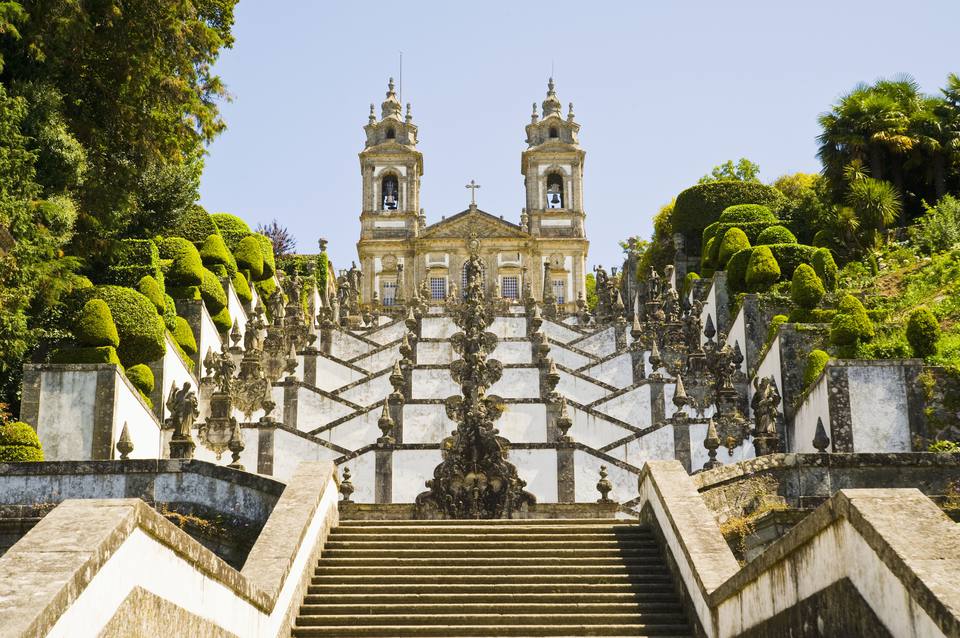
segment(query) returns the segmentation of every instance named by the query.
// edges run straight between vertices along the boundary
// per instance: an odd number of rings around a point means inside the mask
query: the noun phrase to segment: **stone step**
[[[556,604],[565,606],[598,603],[610,604],[663,605],[671,608],[680,603],[677,594],[658,585],[649,587],[644,592],[627,587],[622,591],[599,591],[595,593],[581,593],[577,591],[561,592],[552,591],[546,592],[529,591],[485,593],[481,591],[452,592],[446,587],[437,587],[435,593],[398,591],[392,587],[384,587],[380,592],[356,593],[341,593],[333,591],[315,594],[309,593],[304,597],[304,605],[313,606],[369,607],[374,606],[401,606],[408,609],[420,605],[457,605],[465,607],[472,604],[492,604],[503,605],[521,602],[531,604]],[[582,586],[571,586],[572,590],[581,590]]]
[[[464,614],[468,615],[487,614],[519,615],[534,614],[566,615],[573,614],[634,614],[643,616],[646,621],[653,622],[652,616],[683,614],[680,601],[666,602],[547,602],[532,602],[523,597],[523,602],[480,602],[473,600],[469,602],[455,601],[428,603],[401,603],[375,604],[367,602],[350,604],[307,603],[300,607],[301,618],[312,618],[335,615],[359,616],[406,615],[412,616],[425,615]],[[304,619],[301,624],[318,624],[311,620]]]
[[[353,576],[382,574],[387,578],[398,576],[423,575],[474,576],[497,576],[504,579],[519,578],[529,575],[557,575],[562,576],[593,575],[597,576],[620,575],[641,578],[648,574],[667,573],[666,563],[659,559],[634,565],[630,565],[620,562],[609,564],[566,564],[546,563],[539,559],[533,563],[515,565],[507,563],[485,564],[460,563],[454,564],[434,560],[432,565],[429,559],[400,560],[373,564],[353,564],[348,560],[343,562],[321,560],[315,572],[316,576],[344,575]],[[426,560],[428,563],[416,562],[419,560]]]
[[[637,638],[654,638],[658,636],[691,636],[690,626],[684,623],[658,625],[650,624],[590,625],[556,624],[528,625],[442,625],[438,624],[398,626],[394,625],[370,625],[366,626],[349,624],[338,626],[295,626],[293,636],[300,638],[319,636],[335,636],[344,637],[361,636],[383,638],[402,638],[422,636],[465,637],[475,638],[497,636],[526,637],[540,637],[629,636]]]
[[[403,584],[441,584],[445,585],[464,584],[490,584],[495,585],[512,584],[563,584],[582,583],[605,584],[630,584],[638,582],[659,583],[667,586],[672,582],[669,572],[665,569],[658,573],[648,573],[641,576],[627,573],[602,573],[592,572],[576,574],[548,574],[537,572],[530,572],[523,574],[515,574],[508,578],[499,570],[489,574],[478,574],[473,570],[468,570],[463,574],[452,574],[439,571],[433,573],[407,574],[384,574],[380,571],[364,574],[346,574],[328,573],[312,577],[311,585],[340,584],[345,588],[378,583],[398,585]]]
[[[659,549],[655,545],[602,548],[582,548],[574,549],[561,545],[556,548],[545,548],[541,545],[536,548],[524,549],[490,549],[466,545],[454,548],[421,548],[397,547],[393,548],[325,547],[321,560],[344,559],[354,560],[384,558],[443,558],[456,559],[479,558],[528,559],[628,559],[642,557],[661,557]]]
[[[391,535],[402,534],[432,535],[447,534],[469,535],[474,537],[492,534],[526,535],[531,534],[542,535],[546,534],[555,535],[598,533],[610,535],[623,534],[652,537],[650,530],[644,527],[632,524],[614,525],[569,525],[437,525],[429,526],[396,524],[398,525],[339,526],[333,530],[332,535],[343,536],[357,534],[387,534]]]
[[[614,567],[642,569],[647,566],[658,566],[665,565],[664,559],[657,554],[616,555],[607,557],[600,557],[560,555],[552,557],[517,557],[492,555],[484,552],[478,552],[468,556],[444,556],[440,553],[425,557],[416,557],[392,555],[371,557],[359,556],[325,556],[317,563],[320,569],[353,567],[367,569],[379,568],[384,569],[400,569],[428,567],[502,567],[506,568],[535,567],[539,570],[556,570],[570,568],[596,567],[601,568]]]
[[[556,552],[569,552],[574,553],[584,551],[609,550],[654,550],[659,552],[659,545],[653,540],[596,540],[592,541],[568,540],[547,540],[538,542],[531,548],[531,543],[523,541],[449,541],[445,540],[425,541],[408,541],[400,543],[382,540],[350,540],[329,540],[324,546],[325,553],[334,550],[418,550],[422,549],[443,551],[454,550],[498,551],[509,550],[519,550],[526,553],[533,551]]]
[[[502,542],[521,542],[534,545],[541,542],[563,542],[568,540],[572,542],[638,542],[653,541],[652,536],[643,533],[615,534],[611,532],[582,532],[565,534],[515,533],[495,533],[479,535],[471,533],[448,533],[438,534],[422,532],[402,533],[366,533],[368,528],[364,528],[361,534],[358,527],[358,533],[342,533],[334,531],[329,537],[330,542],[381,541],[403,544],[409,542],[464,542],[496,544]]]
[[[600,525],[604,526],[617,525],[628,525],[640,528],[645,528],[645,526],[620,519],[510,519],[429,520],[412,521],[403,519],[367,520],[341,520],[338,527],[375,527],[395,525],[404,526],[432,527],[437,526],[510,526],[514,525],[535,526],[551,526],[566,525],[581,526]]]
[[[536,611],[536,607],[530,607],[531,613],[499,613],[487,611],[486,613],[438,613],[425,616],[420,614],[382,614],[342,615],[336,614],[314,615],[301,615],[297,621],[298,626],[386,625],[395,626],[423,625],[426,619],[432,624],[439,624],[448,626],[467,625],[531,625],[554,624],[587,625],[663,624],[668,625],[684,625],[684,617],[677,613],[661,613],[639,614],[634,611],[615,613],[593,613],[575,612],[563,614]]]
[[[560,582],[548,579],[537,582],[507,583],[495,578],[489,579],[485,582],[467,581],[439,583],[429,581],[406,583],[384,583],[381,578],[367,577],[347,587],[342,577],[314,578],[308,589],[308,594],[327,597],[347,594],[362,595],[453,595],[522,596],[533,594],[555,594],[564,596],[573,594],[590,595],[625,594],[640,596],[672,594],[670,579],[657,576],[638,582],[622,581],[602,583],[582,579],[571,582]]]

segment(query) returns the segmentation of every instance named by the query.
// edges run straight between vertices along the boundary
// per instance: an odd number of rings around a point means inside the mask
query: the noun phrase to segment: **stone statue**
[[[216,356],[213,368],[213,377],[218,392],[230,393],[233,374],[237,367],[225,345],[222,351]]]
[[[165,423],[174,432],[170,445],[170,452],[171,458],[192,458],[195,445],[192,439],[191,433],[195,419],[199,416],[197,396],[190,383],[185,381],[179,390],[173,383],[166,405],[169,415]]]

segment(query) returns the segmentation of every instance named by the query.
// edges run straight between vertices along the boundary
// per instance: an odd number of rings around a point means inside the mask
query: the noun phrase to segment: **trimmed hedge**
[[[222,237],[216,234],[211,234],[204,242],[200,250],[200,254],[202,262],[205,266],[209,268],[213,265],[220,265],[225,268],[230,262],[230,253]]]
[[[241,272],[238,271],[232,276],[231,281],[238,298],[243,303],[248,303],[252,302],[252,293],[248,282]]]
[[[824,286],[812,267],[807,264],[800,264],[794,272],[791,283],[791,299],[798,307],[809,310],[815,308],[819,303],[825,294]]]
[[[40,462],[44,460],[44,456],[41,444],[35,431],[28,423],[14,421],[0,425],[0,462]]]
[[[936,354],[940,337],[940,326],[933,314],[927,308],[920,308],[913,311],[909,317],[906,330],[906,337],[915,357],[924,358]]]
[[[726,263],[726,271],[727,275],[726,284],[729,292],[734,293],[746,292],[746,272],[753,249],[744,249],[734,254]]]
[[[240,242],[243,238],[252,234],[251,230],[247,223],[240,218],[234,215],[226,213],[214,213],[209,216],[216,226],[226,245],[231,251],[235,251]]]
[[[793,233],[787,228],[781,225],[775,225],[766,228],[757,235],[756,243],[761,244],[796,244],[797,240]]]
[[[720,181],[696,185],[685,190],[677,196],[672,217],[674,231],[688,233],[701,230],[719,219],[722,212],[729,207],[738,204],[762,204],[773,210],[779,210],[785,200],[782,194],[775,188],[759,183],[730,180]]]
[[[789,322],[788,317],[779,313],[778,315],[773,316],[768,327],[765,343],[768,345],[772,343],[779,330],[780,326]]]
[[[126,369],[125,373],[128,379],[139,391],[145,395],[149,395],[154,390],[155,384],[155,378],[151,369],[147,366],[143,364],[139,364]]]
[[[201,297],[211,315],[215,315],[227,306],[227,297],[219,278],[214,273],[207,269],[203,269],[203,281],[200,288]]]
[[[795,270],[801,264],[805,263],[810,264],[817,249],[811,246],[796,244],[773,244],[767,246],[771,251],[777,262],[780,268],[783,280],[791,279]]]
[[[265,302],[273,293],[277,288],[276,281],[273,279],[268,279],[266,280],[258,281],[254,284],[259,297]]]
[[[752,250],[746,270],[745,281],[747,289],[752,292],[764,292],[774,283],[780,279],[781,270],[776,259],[768,246],[759,246]]]
[[[79,313],[75,323],[74,334],[79,346],[96,348],[108,346],[112,348],[118,347],[119,343],[118,331],[109,307],[103,299],[92,299],[86,302]]]
[[[768,223],[777,224],[779,220],[769,207],[759,204],[737,204],[728,207],[722,211],[718,220],[721,224],[726,223],[738,224],[739,223]]]
[[[198,205],[193,205],[184,211],[174,222],[168,235],[184,238],[196,245],[200,245],[212,234],[218,233],[218,229],[205,209]]]
[[[149,275],[145,275],[138,283],[136,287],[138,291],[149,299],[157,309],[158,313],[163,314],[166,306],[165,294],[163,289],[157,280]]]
[[[715,235],[707,241],[706,245],[701,257],[701,263],[703,267],[715,268],[715,261],[718,256],[718,252],[720,241]]]
[[[875,331],[874,326],[861,302],[856,298],[850,295],[845,295],[839,302],[837,312],[831,324],[830,340],[832,344],[839,346],[854,346],[862,341],[868,341],[873,338]]]
[[[733,255],[741,250],[750,248],[750,243],[748,238],[744,231],[735,227],[726,231],[720,243],[717,258],[714,263],[718,269],[722,269]]]
[[[173,297],[167,294],[164,298],[165,303],[162,318],[166,328],[171,331],[173,330],[177,316],[177,310]]]
[[[685,296],[689,294],[693,288],[695,282],[700,279],[700,275],[695,272],[690,272],[686,274],[683,282],[682,293]]]
[[[107,268],[105,275],[99,279],[102,283],[130,287],[136,287],[139,281],[145,276],[152,276],[159,282],[162,278],[158,246],[150,239],[124,239],[113,243],[112,262]]]
[[[242,239],[239,244],[234,254],[238,267],[241,271],[245,271],[249,274],[249,278],[255,281],[260,281],[264,279],[264,261],[259,241],[251,235]]]
[[[52,363],[102,364],[114,364],[122,367],[122,364],[117,354],[116,348],[109,346],[102,346],[100,347],[91,347],[65,348],[54,352],[51,358]]]
[[[819,379],[830,359],[829,354],[822,350],[814,349],[809,352],[806,358],[803,379],[804,387],[808,389]]]
[[[201,285],[203,276],[203,264],[199,252],[191,242],[181,237],[167,237],[160,246],[160,253],[163,258],[172,260],[166,273],[166,281],[170,288],[166,291],[176,297],[171,290],[182,288]]]
[[[274,276],[276,272],[276,267],[272,241],[264,235],[256,233],[251,236],[257,241],[260,248],[263,260],[263,271],[262,278],[266,279]]]
[[[175,326],[171,333],[174,340],[187,355],[191,356],[197,353],[197,344],[192,330],[186,319],[176,316]]]
[[[838,275],[838,268],[829,248],[818,248],[814,253],[810,263],[823,283],[826,290],[831,292],[836,290]]]
[[[232,327],[232,320],[228,308],[223,307],[220,311],[212,315],[212,319],[219,332],[222,333],[229,332]]]
[[[166,327],[150,300],[136,290],[115,286],[100,286],[80,291],[83,299],[101,299],[105,301],[114,319],[119,338],[117,353],[122,364],[126,366],[153,361],[162,357],[165,351],[164,335]]]

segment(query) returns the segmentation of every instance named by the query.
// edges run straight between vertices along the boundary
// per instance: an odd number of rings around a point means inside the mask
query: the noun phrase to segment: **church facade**
[[[465,284],[464,266],[471,254],[478,254],[482,260],[484,281],[488,294],[508,300],[531,296],[539,301],[549,299],[565,310],[574,311],[578,299],[585,297],[586,258],[589,244],[584,231],[583,172],[585,153],[578,144],[579,125],[575,120],[572,102],[565,118],[551,78],[546,98],[539,107],[534,103],[530,123],[526,125],[526,148],[521,155],[521,173],[525,179],[526,201],[517,224],[478,208],[472,195],[469,208],[428,225],[419,201],[424,156],[417,150],[418,127],[413,123],[409,102],[404,115],[391,78],[379,120],[371,103],[365,147],[359,154],[362,182],[361,232],[357,247],[362,275],[361,296],[364,303],[377,302],[389,308],[419,291],[428,292],[432,300],[453,299]]]

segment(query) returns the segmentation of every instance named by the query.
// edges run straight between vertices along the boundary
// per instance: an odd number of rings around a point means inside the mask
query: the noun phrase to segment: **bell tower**
[[[390,77],[385,99],[381,105],[379,120],[372,103],[365,130],[366,137],[365,147],[359,154],[362,183],[361,231],[358,249],[364,276],[361,294],[364,304],[377,299],[388,304],[397,301],[410,286],[403,274],[404,263],[413,263],[410,240],[418,236],[424,223],[420,211],[419,199],[420,181],[423,170],[422,154],[416,149],[418,129],[414,123],[409,102],[404,115],[393,81]]]

